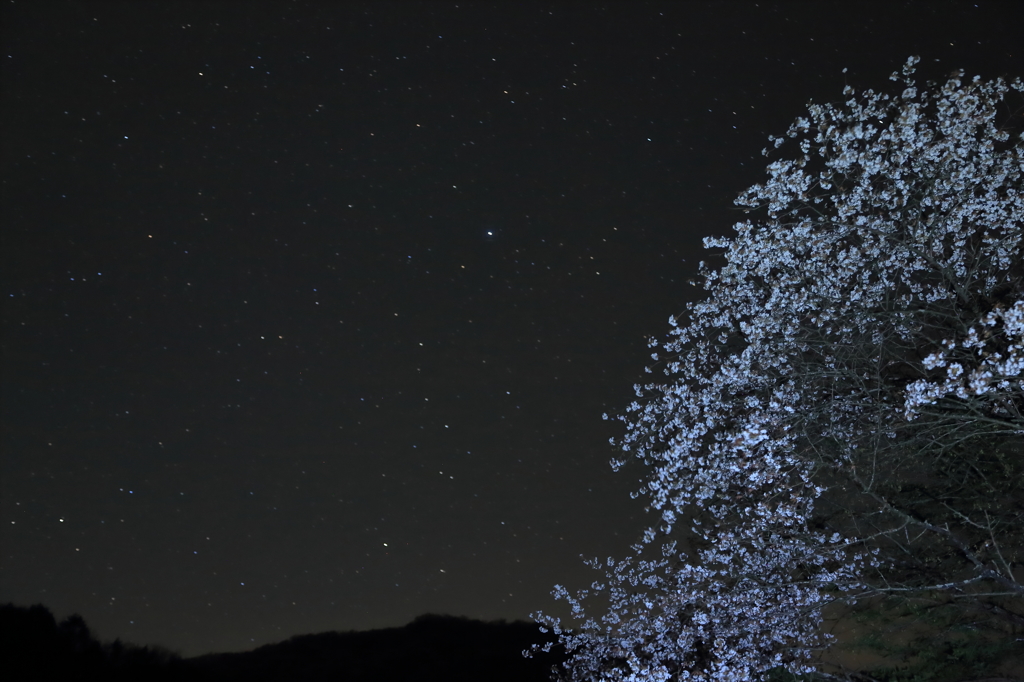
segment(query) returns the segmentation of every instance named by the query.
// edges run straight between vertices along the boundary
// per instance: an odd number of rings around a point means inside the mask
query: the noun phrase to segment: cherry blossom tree
[[[734,236],[705,239],[705,246],[722,254],[724,266],[700,265],[706,298],[688,306],[652,357],[665,380],[637,388],[637,400],[619,417],[627,427],[616,469],[635,459],[646,466],[641,494],[660,518],[627,560],[591,563],[604,576],[578,595],[557,586],[555,595],[570,602],[577,623],[572,628],[540,613],[536,619],[559,634],[570,656],[560,676],[566,680],[751,680],[775,668],[811,673],[813,651],[830,644],[820,627],[823,606],[882,594],[944,599],[1024,620],[1024,266],[1021,255],[1024,220],[1024,135],[1020,134],[1021,111],[1006,104],[1024,91],[1022,81],[966,79],[958,72],[943,83],[917,87],[913,57],[891,79],[904,85],[898,95],[846,87],[842,104],[815,104],[772,144],[767,180],[742,192],[736,202],[750,217],[734,226]]]

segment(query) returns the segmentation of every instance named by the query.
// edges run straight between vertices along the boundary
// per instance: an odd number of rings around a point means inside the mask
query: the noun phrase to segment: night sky
[[[665,336],[668,318],[700,293],[692,286],[705,236],[730,232],[736,193],[764,177],[766,136],[782,133],[809,100],[840,100],[843,86],[883,87],[911,53],[921,55],[924,76],[940,78],[958,66],[986,77],[1024,74],[1024,2],[554,4],[476,3],[4,2],[2,12],[2,478],[0,482],[0,602],[47,604],[59,619],[79,612],[101,638],[160,644],[185,654],[246,649],[301,633],[397,626],[425,612],[524,620],[534,610],[563,613],[548,594],[556,582],[577,590],[594,579],[579,556],[625,556],[650,519],[629,495],[643,471],[636,464],[615,475],[608,464],[621,423],[601,419],[628,406],[649,362],[648,338]]]

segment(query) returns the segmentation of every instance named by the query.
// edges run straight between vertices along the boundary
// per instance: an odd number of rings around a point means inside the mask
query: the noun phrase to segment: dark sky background
[[[299,633],[398,626],[425,612],[522,620],[538,608],[561,614],[548,593],[555,582],[579,589],[594,579],[578,556],[625,556],[649,519],[629,496],[642,470],[611,473],[609,439],[623,429],[601,416],[628,406],[648,358],[647,339],[667,332],[667,318],[691,299],[703,236],[730,232],[735,194],[762,178],[768,134],[781,134],[809,100],[840,100],[843,85],[889,87],[888,75],[915,53],[931,78],[961,67],[985,77],[1024,73],[1024,2],[592,3],[18,2],[2,0],[2,479],[0,483],[0,601],[47,604],[59,618],[78,611],[103,638],[162,644],[185,654],[248,649]]]

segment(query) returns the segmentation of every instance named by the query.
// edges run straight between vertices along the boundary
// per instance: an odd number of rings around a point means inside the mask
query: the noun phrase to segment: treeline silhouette
[[[528,660],[521,653],[535,643],[547,641],[537,625],[524,622],[482,622],[454,616],[424,615],[403,627],[359,632],[331,632],[298,636],[246,652],[209,654],[187,659],[158,646],[139,646],[120,642],[102,643],[94,639],[82,617],[73,615],[59,623],[44,605],[25,607],[9,604],[0,606],[0,679],[6,681],[78,679],[178,681],[269,682],[273,681],[316,682],[327,680],[334,682],[431,682],[435,681],[456,682],[548,682],[551,668],[563,660],[559,653],[539,654]]]
[[[80,615],[73,615],[58,624],[50,611],[43,605],[24,607],[7,604],[0,607],[0,678],[13,681],[30,680],[51,680],[85,678],[120,680],[169,680],[184,679],[181,658],[160,647],[127,645],[118,640],[104,645],[95,639]]]

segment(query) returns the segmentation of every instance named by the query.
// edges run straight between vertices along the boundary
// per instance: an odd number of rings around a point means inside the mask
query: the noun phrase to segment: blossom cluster
[[[954,396],[962,402],[988,395],[1003,399],[1004,404],[1020,405],[1024,396],[1024,301],[1018,301],[1008,309],[994,309],[981,318],[978,326],[972,326],[962,341],[944,340],[940,349],[927,356],[922,363],[927,370],[944,369],[944,375],[934,379],[918,379],[906,387],[905,411],[907,419],[913,419],[924,406],[934,404],[944,397]],[[975,363],[954,360],[950,357],[958,348],[970,352]],[[1008,394],[1016,394],[1017,400],[1005,401]]]
[[[899,96],[847,88],[843,104],[813,104],[773,146],[795,145],[795,154],[770,162],[767,181],[742,192],[735,203],[758,218],[737,223],[734,236],[706,238],[705,247],[721,251],[725,264],[716,270],[701,262],[706,298],[691,304],[652,358],[661,365],[668,380],[636,388],[637,398],[620,418],[627,426],[616,468],[635,458],[648,467],[641,489],[661,518],[634,550],[638,556],[664,541],[663,559],[607,561],[605,580],[574,597],[559,587],[555,596],[569,600],[581,625],[572,632],[547,615],[537,618],[558,633],[571,656],[563,676],[571,680],[750,680],[779,665],[797,673],[806,671],[811,649],[821,644],[820,609],[827,602],[868,589],[864,571],[881,570],[882,563],[868,539],[830,531],[815,520],[815,504],[827,490],[824,473],[858,466],[860,452],[882,455],[914,435],[907,419],[946,396],[1000,394],[990,410],[1021,402],[1023,288],[1020,280],[1024,222],[1024,144],[999,125],[1000,104],[1010,91],[1024,92],[1022,82],[967,80],[957,73],[941,86],[918,87],[914,81],[916,57],[892,78],[905,84]],[[601,594],[609,606],[601,620],[589,617],[581,602]],[[952,359],[953,348],[974,353],[974,367]],[[952,337],[941,350],[922,358],[920,350]],[[681,535],[686,551],[667,541]]]

